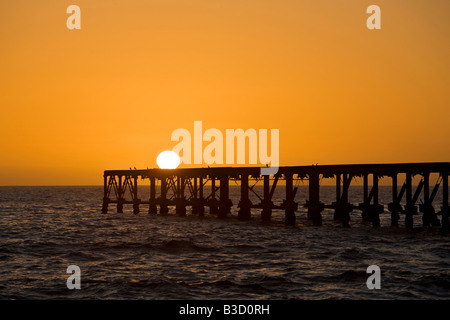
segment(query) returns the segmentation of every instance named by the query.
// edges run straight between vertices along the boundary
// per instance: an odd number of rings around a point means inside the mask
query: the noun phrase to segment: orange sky
[[[37,1],[9,0],[0,2],[0,149],[0,185],[53,185],[102,184],[102,170],[155,167],[157,154],[176,145],[170,139],[171,132],[179,127],[193,130],[193,120],[202,120],[204,129],[253,129],[280,129],[280,165],[444,161],[450,161],[450,25],[448,0],[326,0],[188,0],[69,1],[53,0]],[[382,15],[382,30],[368,30],[366,8],[372,4],[380,5]],[[66,7],[76,3],[81,9],[81,30],[68,30]]]

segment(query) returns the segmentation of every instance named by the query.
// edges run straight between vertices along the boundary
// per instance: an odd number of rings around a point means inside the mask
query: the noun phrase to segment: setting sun
[[[179,165],[181,161],[180,158],[177,153],[176,153],[172,151],[162,151],[158,156],[156,161],[159,168],[164,169],[176,169]]]

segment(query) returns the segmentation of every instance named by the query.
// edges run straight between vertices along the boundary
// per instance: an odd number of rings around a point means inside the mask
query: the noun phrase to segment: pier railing
[[[147,205],[149,214],[163,214],[168,214],[168,206],[175,206],[175,210],[178,215],[186,215],[187,207],[191,207],[191,214],[205,215],[205,208],[209,208],[209,214],[214,214],[221,218],[230,214],[233,205],[229,195],[229,184],[232,179],[240,184],[240,195],[238,217],[243,220],[251,219],[251,208],[261,208],[261,219],[269,222],[273,209],[285,210],[285,223],[292,226],[296,221],[296,213],[299,203],[294,201],[297,190],[293,183],[299,179],[308,181],[309,197],[302,205],[308,209],[307,217],[316,225],[322,225],[322,213],[326,207],[334,210],[334,219],[342,222],[343,226],[349,226],[350,213],[355,210],[361,211],[363,220],[372,222],[373,226],[380,226],[380,214],[384,212],[384,206],[379,203],[379,179],[389,177],[392,183],[392,199],[388,206],[391,216],[391,225],[398,226],[400,214],[404,214],[406,227],[413,228],[413,215],[422,213],[423,226],[442,226],[444,230],[449,231],[448,177],[450,170],[450,162],[432,163],[361,164],[337,165],[295,166],[280,167],[275,175],[261,175],[260,167],[229,167],[162,169],[124,170],[104,170],[104,192],[102,213],[107,213],[109,204],[116,204],[118,213],[122,213],[124,204],[132,204],[134,214],[140,213],[140,205]],[[333,203],[322,203],[320,195],[320,183],[323,178],[331,178],[335,180],[336,198]],[[350,203],[348,197],[350,185],[356,176],[362,178],[363,196],[360,203]],[[142,199],[138,197],[138,179],[149,180],[148,198]],[[281,203],[274,203],[273,195],[278,186],[282,184],[279,180],[284,180],[284,198]],[[434,204],[437,193],[442,191],[442,201],[437,211]],[[260,196],[254,189],[256,182],[263,183],[263,192]],[[250,200],[249,192],[254,193],[260,201],[255,203]],[[430,185],[430,175],[438,175],[435,185]],[[414,176],[419,176],[419,183],[414,187],[412,181]],[[422,203],[418,204],[419,196],[423,197]],[[400,175],[403,183],[398,185]]]

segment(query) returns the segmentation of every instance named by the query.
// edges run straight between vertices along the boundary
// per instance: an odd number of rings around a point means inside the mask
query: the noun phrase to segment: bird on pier
[[[137,170],[135,166],[134,168],[136,170]]]

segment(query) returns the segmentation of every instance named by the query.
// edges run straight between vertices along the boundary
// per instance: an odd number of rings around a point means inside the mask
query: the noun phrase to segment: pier
[[[261,175],[260,167],[230,167],[124,170],[104,170],[104,192],[102,213],[107,214],[110,204],[115,204],[118,213],[123,213],[123,205],[132,205],[134,214],[138,214],[144,205],[150,214],[167,214],[169,206],[174,206],[177,215],[183,216],[187,215],[187,208],[191,207],[191,214],[202,216],[207,212],[220,218],[226,218],[235,204],[238,208],[238,219],[243,220],[251,219],[251,209],[261,209],[261,220],[270,221],[273,209],[284,210],[286,225],[296,224],[296,212],[300,206],[307,208],[307,217],[315,226],[321,226],[324,208],[332,209],[334,219],[341,222],[344,227],[350,227],[350,214],[358,210],[363,221],[371,222],[374,227],[380,227],[380,214],[385,213],[385,207],[379,203],[379,182],[381,178],[390,178],[392,189],[392,199],[387,208],[391,216],[391,226],[398,226],[402,214],[407,228],[413,228],[413,215],[422,214],[422,225],[426,227],[439,226],[446,232],[450,231],[449,220],[448,178],[450,171],[450,162],[430,163],[361,164],[335,165],[291,166],[280,167],[275,175]],[[336,191],[335,201],[326,204],[321,201],[320,191],[321,181],[326,178],[334,179]],[[362,178],[362,195],[360,203],[349,203],[349,187],[356,178]],[[308,198],[300,203],[295,201],[299,181],[308,181]],[[238,203],[232,203],[229,194],[230,180],[240,185],[240,199]],[[148,195],[144,200],[138,197],[138,180],[148,186]],[[283,188],[284,198],[281,202],[275,203],[273,198],[276,188]],[[440,204],[433,205],[438,192],[442,192],[442,200]],[[257,183],[263,184],[263,191],[260,195],[254,188]],[[438,177],[434,185],[430,184],[430,174]],[[251,192],[258,199],[257,203],[252,202],[249,196]],[[418,176],[420,182],[413,186],[413,178]],[[418,204],[420,195],[424,199]]]

